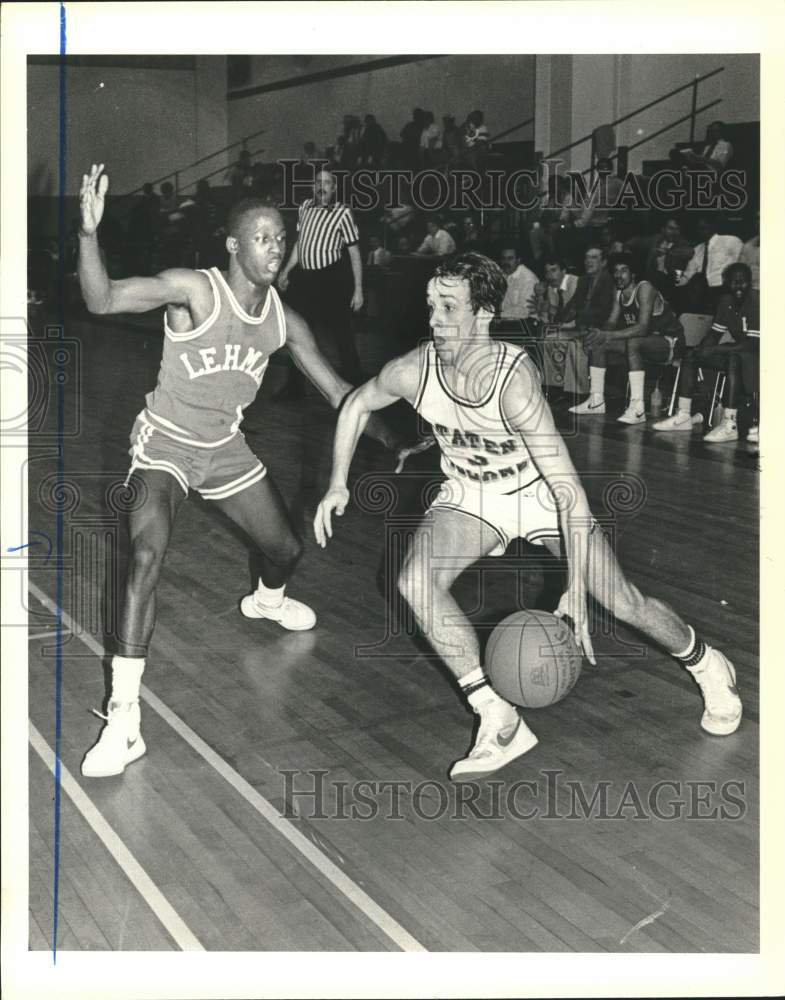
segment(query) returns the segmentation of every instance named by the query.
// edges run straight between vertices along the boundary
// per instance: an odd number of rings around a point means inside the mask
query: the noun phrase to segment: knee
[[[398,591],[416,613],[424,612],[433,593],[447,593],[454,582],[454,577],[450,572],[429,567],[420,558],[414,557],[407,560],[398,578]]]
[[[281,539],[276,546],[273,552],[268,553],[270,557],[277,565],[291,569],[298,564],[302,557],[304,549],[303,541],[293,532]]]

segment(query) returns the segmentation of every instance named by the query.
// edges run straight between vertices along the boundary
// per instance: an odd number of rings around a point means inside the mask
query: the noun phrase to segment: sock
[[[731,423],[736,423],[737,419],[737,408],[732,408],[726,407],[724,411],[724,420]]]
[[[141,677],[145,667],[145,659],[119,656],[112,656],[112,688],[111,701],[120,703],[137,702],[140,694]]]
[[[593,403],[599,403],[604,397],[604,389],[606,369],[591,366],[589,370],[590,378],[590,390]]]
[[[471,707],[475,712],[479,712],[482,708],[487,708],[496,705],[507,705],[508,703],[497,694],[490,685],[490,680],[480,666],[461,678],[458,682]]]
[[[283,601],[285,589],[285,585],[278,588],[267,588],[264,584],[260,577],[258,583],[255,595],[257,603],[264,607],[271,608],[279,607]]]
[[[645,371],[630,371],[629,375],[630,395],[631,393],[630,405],[639,404],[643,404],[644,396],[644,391]]]
[[[690,397],[678,397],[678,413],[680,414],[690,415],[692,402]]]
[[[694,670],[701,662],[709,649],[703,640],[697,636],[693,628],[688,625],[691,637],[689,644],[684,651],[672,653],[673,658],[680,662],[686,668]]]

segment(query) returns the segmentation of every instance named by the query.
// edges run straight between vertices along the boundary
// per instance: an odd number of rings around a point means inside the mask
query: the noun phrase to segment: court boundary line
[[[61,786],[76,808],[127,877],[133,886],[181,950],[186,952],[205,951],[205,949],[124,842],[61,761],[59,768]],[[54,774],[56,765],[55,753],[32,722],[28,720],[28,736],[30,744],[48,769]]]
[[[141,698],[267,822],[353,905],[403,952],[428,952],[423,945],[365,892],[358,884],[332,861],[287,819],[280,815],[274,806],[215,751],[189,726],[146,686],[141,684]],[[61,618],[69,627],[73,635],[101,660],[108,654],[91,635],[77,630],[75,620],[62,609]],[[28,590],[49,610],[56,613],[56,605],[39,587],[28,578]]]

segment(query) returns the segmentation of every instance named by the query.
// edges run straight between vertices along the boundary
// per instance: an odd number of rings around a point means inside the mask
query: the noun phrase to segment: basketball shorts
[[[229,441],[215,448],[199,447],[178,442],[150,424],[141,413],[136,420],[131,433],[131,447],[129,451],[132,461],[126,482],[137,469],[163,471],[173,476],[187,495],[189,489],[195,489],[204,499],[221,500],[240,492],[264,478],[267,470],[250,449],[243,435],[239,432]]]
[[[439,494],[428,510],[446,509],[459,511],[486,523],[496,534],[499,543],[488,555],[501,556],[514,538],[520,537],[533,544],[541,546],[546,539],[560,539],[558,508],[552,493],[546,482],[542,479],[511,494],[498,494],[468,485],[462,481],[449,478],[442,484]]]

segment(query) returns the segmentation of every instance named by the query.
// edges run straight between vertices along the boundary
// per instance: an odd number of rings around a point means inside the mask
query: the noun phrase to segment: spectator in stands
[[[343,131],[336,141],[336,150],[341,149],[341,168],[352,170],[357,165],[360,154],[360,143],[362,128],[360,120],[356,115],[348,114],[343,117]]]
[[[653,284],[667,299],[671,300],[677,281],[681,278],[695,250],[682,235],[680,225],[677,219],[671,217],[666,219],[662,227],[654,236],[643,267],[644,278]]]
[[[300,158],[300,164],[310,167],[314,169],[319,165],[322,158],[319,153],[316,144],[312,141],[306,141],[303,146]]]
[[[499,263],[507,278],[507,289],[501,307],[501,319],[526,319],[534,314],[534,300],[535,290],[538,282],[535,274],[522,264],[517,247],[513,244],[506,244],[501,247],[499,257]]]
[[[606,325],[600,329],[592,328],[583,341],[590,352],[590,396],[570,410],[579,414],[601,414],[605,412],[604,384],[607,364],[614,360],[627,363],[630,397],[629,405],[618,421],[627,424],[645,423],[644,386],[646,362],[665,364],[682,355],[684,347],[684,332],[678,318],[654,286],[645,280],[638,283],[633,255],[625,252],[612,258],[610,262],[617,291],[613,309]]]
[[[679,381],[678,410],[674,415],[652,425],[656,431],[690,432],[695,422],[700,422],[699,415],[691,415],[697,367],[726,371],[726,406],[721,423],[704,437],[705,442],[716,443],[738,440],[737,416],[740,384],[753,402],[753,421],[747,440],[757,445],[759,436],[757,406],[759,379],[759,343],[760,333],[758,292],[752,288],[752,274],[748,265],[738,262],[728,266],[725,273],[725,291],[719,303],[711,329],[696,350],[687,354],[682,360]],[[730,342],[719,343],[725,335],[730,335]]]
[[[396,247],[396,253],[399,255],[408,255],[412,253],[411,241],[408,236],[404,235],[398,236]]]
[[[130,214],[128,232],[129,272],[145,276],[153,273],[152,251],[160,234],[162,222],[160,207],[161,198],[154,190],[152,184],[146,183],[140,198],[136,200]]]
[[[596,185],[589,187],[589,195],[585,202],[576,206],[577,214],[573,223],[580,228],[591,228],[598,235],[596,231],[612,224],[615,215],[618,198],[624,183],[613,171],[613,160],[604,157],[597,160],[596,167],[597,172]]]
[[[588,245],[584,257],[584,274],[578,279],[574,294],[566,305],[562,318],[564,324],[574,323],[579,330],[603,327],[608,323],[615,301],[615,289],[614,282],[606,267],[607,259],[602,248],[595,245]]]
[[[682,159],[689,167],[709,169],[718,174],[726,170],[733,157],[733,147],[727,137],[726,125],[720,121],[715,121],[708,126],[702,151],[698,153],[690,149],[682,149],[678,151]]]
[[[483,234],[475,219],[472,215],[468,215],[463,218],[461,231],[459,239],[462,252],[474,251],[484,253],[485,243]]]
[[[219,232],[220,226],[219,213],[209,183],[206,179],[202,179],[197,184],[193,214],[194,241],[197,258],[197,266],[202,268],[218,265],[221,261],[221,252]]]
[[[422,163],[428,165],[439,161],[441,154],[443,139],[442,129],[436,124],[433,112],[425,110],[422,117],[423,126],[420,137],[420,159]]]
[[[436,215],[428,219],[426,226],[427,234],[415,253],[419,255],[427,255],[446,256],[456,252],[456,244],[452,237],[443,227],[441,219]]]
[[[366,114],[360,137],[360,164],[369,168],[376,169],[382,166],[387,145],[387,135],[373,114]]]
[[[752,288],[758,292],[760,288],[760,237],[759,232],[745,243],[740,256],[739,261],[748,265],[751,272],[751,278]],[[756,217],[757,223],[756,229],[759,229],[759,212]]]
[[[490,138],[488,129],[484,122],[484,112],[478,110],[474,110],[468,115],[466,121],[463,126],[463,145],[466,150],[471,150],[482,147],[487,147]]]
[[[576,291],[579,279],[575,275],[567,273],[562,259],[554,255],[546,255],[544,262],[544,282],[538,284],[535,290],[535,303],[537,316],[545,323],[567,327],[576,325],[574,318],[565,322],[566,310]]]
[[[680,311],[687,311],[713,314],[723,291],[723,274],[727,266],[738,261],[743,248],[741,240],[735,236],[718,234],[716,218],[708,214],[697,217],[696,232],[699,240],[681,278],[677,282],[677,286],[683,289],[679,299]]]
[[[416,169],[419,164],[420,148],[420,140],[424,123],[424,111],[419,108],[413,108],[412,118],[403,128],[400,133],[402,161],[402,166],[411,169]]]
[[[460,128],[456,124],[455,117],[450,115],[442,117],[442,140],[443,158],[446,163],[455,163],[460,157],[462,149],[462,136]]]
[[[370,267],[388,267],[392,260],[392,255],[384,248],[381,236],[377,234],[371,234],[369,237],[368,251],[366,260],[366,264]]]
[[[252,182],[252,168],[250,151],[246,149],[242,149],[236,163],[232,165],[225,176],[231,187],[233,200],[237,200],[248,195]]]

